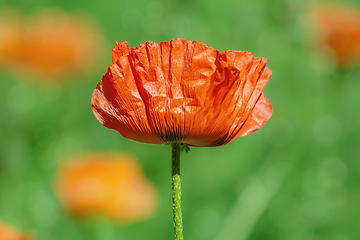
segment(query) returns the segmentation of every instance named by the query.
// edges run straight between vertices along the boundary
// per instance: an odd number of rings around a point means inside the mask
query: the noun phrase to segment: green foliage
[[[81,12],[92,16],[105,36],[108,60],[85,77],[77,77],[63,85],[44,87],[23,79],[19,79],[2,67],[0,75],[0,218],[23,230],[30,230],[38,240],[96,240],[139,239],[156,240],[173,238],[170,176],[170,147],[137,143],[124,138],[119,134],[102,126],[92,114],[90,101],[93,90],[111,62],[110,51],[114,41],[128,41],[131,48],[148,40],[167,41],[173,38],[195,39],[222,51],[232,49],[252,51],[255,56],[268,58],[268,66],[274,73],[264,91],[274,108],[273,116],[264,127],[249,136],[238,138],[225,146],[213,148],[195,148],[181,157],[183,219],[185,239],[206,240],[210,239],[245,240],[360,239],[358,228],[360,221],[360,163],[360,113],[359,109],[360,69],[339,71],[330,59],[311,50],[308,33],[302,22],[304,11],[310,2],[281,0],[271,1],[250,0],[232,1],[228,0],[218,1],[199,0],[191,1],[115,1],[25,0],[13,1],[3,0],[1,6],[15,6],[28,13],[47,7],[58,7],[70,12]],[[131,225],[120,225],[100,216],[86,220],[72,219],[60,206],[53,189],[57,166],[69,156],[85,151],[128,151],[139,159],[146,175],[158,188],[160,205],[157,214],[151,219]]]

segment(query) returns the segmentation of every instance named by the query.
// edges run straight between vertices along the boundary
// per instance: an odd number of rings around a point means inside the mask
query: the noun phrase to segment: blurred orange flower
[[[101,37],[98,31],[93,26],[89,19],[78,15],[71,15],[65,12],[50,10],[43,10],[30,17],[26,17],[19,14],[10,14],[10,17],[0,19],[1,30],[0,33],[0,60],[6,67],[16,73],[25,75],[29,73],[42,79],[47,78],[46,80],[63,78],[75,72],[87,69],[98,60],[102,43]]]
[[[20,233],[14,228],[5,223],[6,222],[0,221],[0,239],[3,240],[27,240],[31,239],[27,236]]]
[[[133,156],[122,154],[88,154],[84,156],[72,158],[68,161],[60,168],[57,179],[57,191],[60,199],[65,208],[75,215],[84,217],[96,214],[103,214],[122,223],[130,223],[142,220],[152,216],[156,209],[157,203],[157,192],[153,185],[144,177],[139,164]]]
[[[180,39],[175,39],[170,41],[161,43],[147,42],[134,48],[129,48],[128,42],[116,43],[112,51],[112,59],[113,63],[98,84],[92,96],[92,106],[95,116],[104,126],[119,131],[123,136],[140,142],[160,144],[178,142],[193,146],[218,146],[231,142],[235,137],[247,135],[263,126],[272,114],[272,107],[262,91],[271,75],[272,71],[265,66],[267,59],[255,57],[251,52],[231,50],[220,53],[215,49],[196,41],[188,41]]]
[[[359,6],[345,3],[331,3],[323,4],[325,3],[314,6],[311,10],[311,25],[315,20],[315,31],[324,50],[330,52],[330,54],[334,56],[340,66],[345,67],[350,67],[359,63],[360,59],[360,10]]]

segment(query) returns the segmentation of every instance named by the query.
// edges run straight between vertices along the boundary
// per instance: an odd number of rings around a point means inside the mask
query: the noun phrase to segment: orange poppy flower
[[[220,53],[215,49],[196,41],[188,41],[180,39],[175,39],[167,42],[147,42],[134,48],[129,48],[128,42],[116,43],[112,51],[112,63],[96,88],[92,97],[92,108],[97,119],[106,127],[117,130],[125,137],[141,142],[159,144],[178,142],[193,146],[218,146],[231,142],[235,137],[247,135],[263,126],[272,114],[272,107],[270,103],[262,92],[272,72],[269,68],[265,66],[267,59],[255,57],[251,52],[231,50]]]
[[[68,161],[60,168],[57,179],[57,189],[58,195],[64,207],[76,216],[84,217],[96,214],[103,214],[122,223],[130,223],[142,220],[152,216],[156,209],[157,201],[157,194],[153,185],[144,177],[139,164],[132,156],[121,154],[89,154],[85,156],[72,158]]]
[[[18,74],[30,74],[40,78],[53,79],[58,79],[78,71],[84,70],[89,68],[99,56],[99,49],[101,49],[101,39],[100,35],[87,18],[68,14],[64,12],[49,10],[43,10],[30,17],[25,17],[18,13],[6,18],[0,19],[1,30],[0,33],[0,61],[9,69]]]
[[[17,230],[11,226],[2,221],[0,221],[0,239],[3,240],[27,240],[31,239],[27,236],[22,234]]]
[[[358,6],[349,4],[342,3],[334,4],[336,3],[328,4],[321,4],[311,9],[311,20],[315,21],[316,34],[324,50],[330,52],[335,58],[340,66],[345,67],[350,67],[359,63],[360,59],[360,9]]]

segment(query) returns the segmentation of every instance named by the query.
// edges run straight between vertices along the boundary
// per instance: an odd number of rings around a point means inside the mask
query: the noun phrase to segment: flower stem
[[[173,222],[174,228],[175,240],[183,240],[183,229],[182,222],[181,199],[181,191],[180,168],[180,161],[181,143],[173,143],[171,144],[172,150],[172,184],[172,190],[173,212]]]

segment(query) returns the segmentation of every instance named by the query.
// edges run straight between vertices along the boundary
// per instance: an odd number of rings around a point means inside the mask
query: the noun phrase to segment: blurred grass
[[[15,6],[27,13],[54,6],[72,12],[81,12],[92,16],[106,37],[107,60],[100,63],[90,76],[77,77],[66,83],[46,88],[27,81],[19,81],[2,67],[0,74],[0,218],[22,229],[32,231],[38,240],[82,239],[86,240],[139,239],[173,239],[170,182],[170,146],[162,146],[142,144],[124,138],[116,132],[105,128],[96,120],[91,111],[90,101],[92,92],[111,61],[110,52],[114,41],[128,41],[132,48],[146,41],[167,41],[173,38],[195,39],[222,51],[229,49],[246,50],[253,52],[255,56],[268,58],[268,66],[274,73],[264,91],[274,108],[274,114],[267,124],[258,131],[248,136],[236,139],[229,144],[218,148],[192,148],[190,152],[182,155],[183,214],[185,239],[269,239],[283,240],[321,239],[332,240],[359,239],[360,209],[360,147],[360,113],[358,106],[360,102],[360,68],[340,72],[330,59],[310,49],[311,39],[302,22],[303,14],[312,1],[262,1],[258,0],[224,1],[117,1],[111,0],[97,1],[3,0],[0,6]],[[153,218],[133,225],[123,226],[101,217],[82,221],[73,219],[60,208],[52,189],[53,179],[58,163],[67,156],[88,150],[97,151],[115,150],[130,152],[140,160],[147,176],[158,187],[160,195],[160,210]]]

